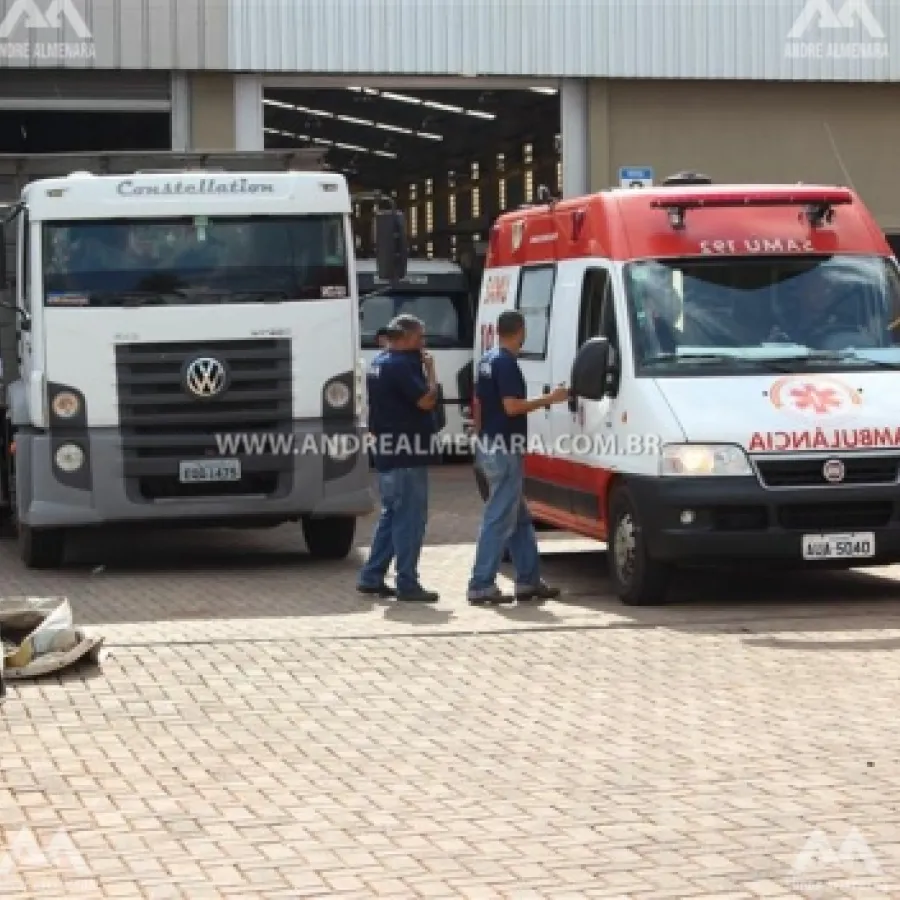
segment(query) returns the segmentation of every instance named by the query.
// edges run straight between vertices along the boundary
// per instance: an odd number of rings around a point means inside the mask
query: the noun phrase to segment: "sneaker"
[[[542,581],[537,587],[517,587],[515,591],[515,599],[519,601],[546,600],[552,600],[558,598],[561,594],[561,590],[557,588],[551,587]]]
[[[357,585],[356,589],[358,593],[369,596],[375,596],[381,598],[390,598],[396,596],[396,590],[385,584],[373,587],[362,585]]]
[[[431,603],[439,601],[439,593],[421,589],[415,592],[404,594],[396,593],[396,599],[401,602],[414,602]]]
[[[500,589],[495,587],[492,591],[482,594],[468,595],[468,603],[474,606],[488,606],[510,604],[514,602],[514,598],[508,595],[504,595]]]

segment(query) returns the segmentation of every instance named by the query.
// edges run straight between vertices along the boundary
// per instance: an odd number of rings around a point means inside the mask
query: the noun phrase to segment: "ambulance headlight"
[[[343,408],[349,404],[352,396],[350,388],[346,384],[341,381],[336,380],[329,383],[325,389],[325,399],[329,406],[335,409]]]
[[[65,443],[58,448],[55,454],[55,465],[63,472],[69,474],[75,473],[84,465],[85,459],[85,454],[81,447],[73,443]]]
[[[744,450],[737,445],[669,444],[662,448],[660,467],[660,475],[685,477],[698,476],[747,476],[753,473]]]

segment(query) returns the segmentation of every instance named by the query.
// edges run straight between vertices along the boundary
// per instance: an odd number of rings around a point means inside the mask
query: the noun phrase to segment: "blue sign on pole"
[[[619,168],[619,179],[620,187],[641,188],[652,186],[654,175],[652,167],[631,166]]]

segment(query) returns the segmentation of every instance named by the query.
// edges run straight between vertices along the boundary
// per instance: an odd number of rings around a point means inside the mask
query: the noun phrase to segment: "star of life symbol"
[[[0,58],[11,59],[42,59],[95,58],[96,50],[92,34],[75,0],[14,0],[0,23]],[[74,34],[76,41],[49,41],[31,40],[34,32],[57,32],[57,37],[64,37],[67,30]],[[22,33],[22,39],[18,41],[9,40],[14,33]]]
[[[868,0],[823,0],[807,0],[788,33],[784,55],[790,58],[818,58],[883,59],[888,56],[889,49],[883,27],[871,10]],[[827,42],[820,39],[826,35],[837,37],[842,31],[844,40]],[[870,40],[854,40],[854,34]]]
[[[822,895],[852,897],[857,891],[877,889],[883,890],[887,885],[883,878],[883,871],[868,843],[858,829],[854,827],[849,829],[836,848],[827,834],[821,829],[813,830],[794,860],[789,880],[791,888],[811,896]]]
[[[75,873],[82,875],[90,874],[90,870],[85,861],[66,832],[62,830],[57,831],[49,840],[40,840],[35,832],[27,828],[22,828],[16,833],[6,832],[6,840],[0,841],[0,885],[8,877],[30,869],[41,869],[46,871]],[[0,830],[0,838],[4,834]]]
[[[850,414],[863,404],[859,394],[849,386],[835,378],[819,378],[811,379],[800,376],[788,376],[779,379],[772,385],[768,393],[771,402],[779,410],[816,418]]]

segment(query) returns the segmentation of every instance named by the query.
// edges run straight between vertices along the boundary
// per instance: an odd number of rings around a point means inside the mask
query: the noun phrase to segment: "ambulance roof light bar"
[[[684,229],[684,216],[687,209],[718,208],[805,206],[811,227],[818,227],[832,220],[834,206],[851,204],[853,200],[851,191],[845,188],[820,188],[799,186],[790,188],[753,190],[741,189],[689,192],[667,192],[667,196],[651,200],[651,208],[667,210],[671,227],[677,230]]]

